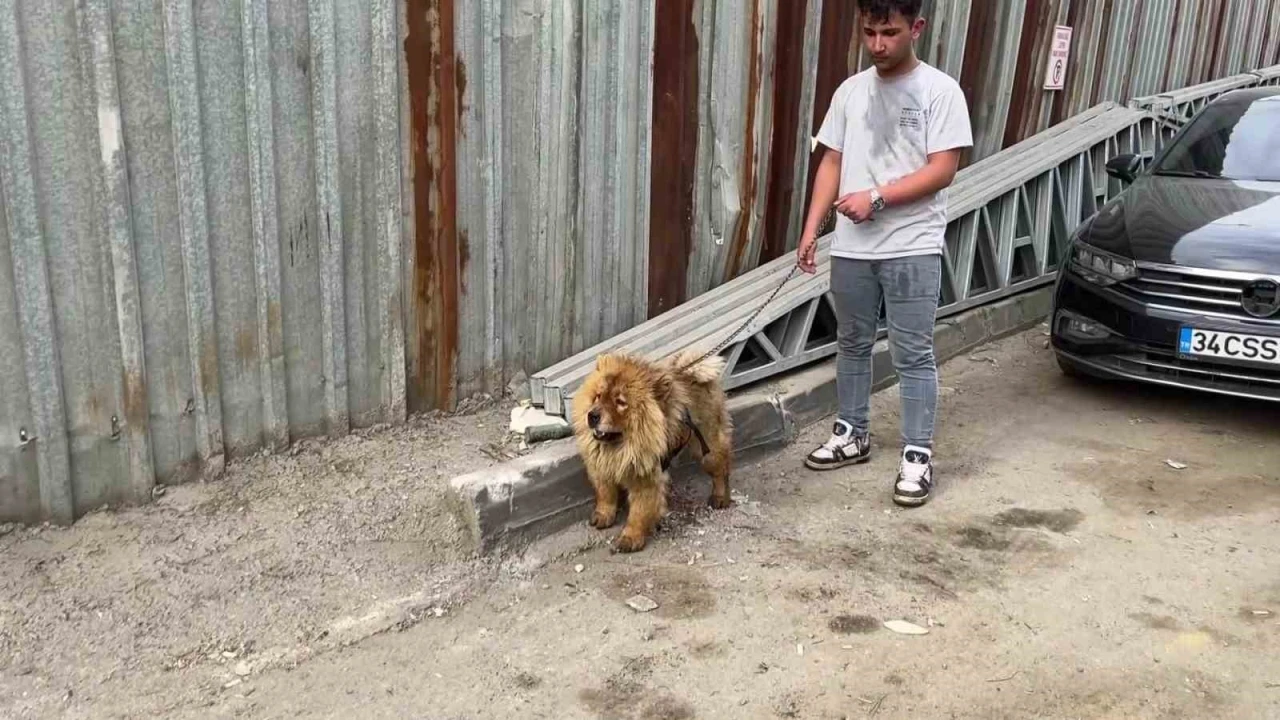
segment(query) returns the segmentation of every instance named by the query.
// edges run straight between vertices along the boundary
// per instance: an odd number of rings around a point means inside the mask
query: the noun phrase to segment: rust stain
[[[684,302],[687,290],[686,281],[690,254],[693,246],[693,204],[698,136],[698,96],[699,74],[698,40],[694,24],[695,0],[657,0],[655,8],[655,42],[653,62],[653,86],[649,258],[649,318],[659,315]]]
[[[202,394],[207,398],[217,394],[219,388],[218,377],[218,360],[216,343],[206,338],[201,348],[199,360],[199,368],[201,376],[200,381]]]
[[[466,283],[467,274],[471,259],[470,255],[469,236],[466,230],[458,230],[458,242],[459,264],[460,288],[461,295],[465,296],[469,292]]]
[[[1052,6],[1045,0],[1027,0],[1016,63],[1011,103],[1001,147],[1008,147],[1024,139],[1033,132],[1045,93],[1040,90],[1038,81],[1043,64],[1042,59],[1047,59],[1053,29],[1048,21]]]
[[[465,126],[461,121],[468,108],[464,102],[467,85],[467,73],[465,64],[460,57],[455,57],[455,102],[457,122],[456,126],[459,137],[465,136]]]
[[[730,256],[722,282],[732,279],[742,272],[747,261],[746,254],[750,243],[752,219],[759,180],[757,176],[756,116],[760,93],[761,33],[758,2],[753,2],[749,29],[751,46],[748,69],[748,80],[743,172],[739,205],[741,211],[730,249]]]
[[[817,77],[810,133],[816,135],[824,119],[835,91],[850,74],[850,60],[851,48],[856,39],[855,34],[857,19],[856,2],[824,2],[821,16]],[[811,153],[807,179],[805,203],[806,209],[823,152]]]
[[[407,0],[405,49],[411,109],[415,263],[413,269],[413,353],[410,363],[410,411],[453,408],[454,362],[458,344],[458,307],[459,303],[458,236],[456,212],[456,142],[460,108],[458,76],[454,44],[454,0]]]
[[[122,374],[122,381],[124,412],[124,419],[126,426],[135,432],[145,432],[149,415],[149,407],[147,389],[145,379],[138,374],[124,370]]]
[[[804,66],[803,62],[805,22],[810,9],[811,0],[795,0],[778,5],[774,76],[772,153],[766,191],[766,208],[760,262],[767,262],[779,257],[788,250],[795,191],[799,178],[794,162],[801,125],[800,89],[803,83]]]
[[[273,300],[268,303],[267,315],[268,337],[278,337],[283,333],[282,310],[280,302]]]
[[[984,102],[988,95],[986,91],[986,64],[993,61],[988,35],[998,20],[997,3],[991,2],[973,3],[966,33],[966,44],[959,83],[973,118],[975,141],[983,140],[978,135],[988,126],[987,117],[993,107],[992,103]],[[973,150],[969,149],[962,154],[961,167],[965,167],[972,162]]]
[[[235,339],[235,358],[241,363],[247,365],[257,360],[257,341],[255,328],[247,327],[237,331]]]

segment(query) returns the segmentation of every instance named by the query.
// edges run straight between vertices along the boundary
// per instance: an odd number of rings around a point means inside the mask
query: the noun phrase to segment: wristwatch
[[[878,212],[884,209],[887,203],[875,187],[870,190],[871,206],[873,212]]]

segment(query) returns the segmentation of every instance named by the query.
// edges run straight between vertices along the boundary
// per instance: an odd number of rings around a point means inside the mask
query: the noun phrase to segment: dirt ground
[[[1068,380],[1059,375],[1038,328],[944,365],[937,468],[941,489],[928,507],[902,511],[888,494],[896,464],[897,392],[891,388],[873,401],[878,457],[866,466],[820,475],[802,469],[802,454],[829,431],[817,426],[786,452],[743,460],[734,478],[737,505],[726,512],[704,511],[705,479],[680,484],[674,514],[647,550],[630,556],[609,554],[602,534],[578,525],[514,557],[471,560],[439,499],[442,480],[483,456],[477,448],[506,411],[434,421],[243,464],[217,485],[172,489],[152,509],[98,513],[72,529],[10,530],[0,544],[0,717],[166,717],[583,718],[653,720],[725,718],[1280,718],[1280,448],[1273,407],[1171,391]],[[914,623],[928,634],[903,636],[884,627],[894,619]],[[644,613],[626,604],[638,594],[658,604]]]

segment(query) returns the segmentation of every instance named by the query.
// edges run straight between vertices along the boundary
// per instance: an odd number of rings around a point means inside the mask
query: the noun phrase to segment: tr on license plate
[[[1183,327],[1180,331],[1179,340],[1179,354],[1187,356],[1200,356],[1233,360],[1241,360],[1280,364],[1280,338],[1248,335]]]

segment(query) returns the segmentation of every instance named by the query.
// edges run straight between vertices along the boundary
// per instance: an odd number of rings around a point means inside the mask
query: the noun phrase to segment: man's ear
[[[917,17],[912,26],[912,30],[913,40],[919,40],[922,35],[927,23],[926,19],[923,17]]]

